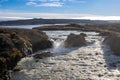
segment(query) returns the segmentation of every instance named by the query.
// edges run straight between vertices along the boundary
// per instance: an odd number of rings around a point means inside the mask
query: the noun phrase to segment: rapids
[[[18,66],[22,69],[19,71],[14,73],[13,78],[12,80],[119,80],[120,78],[120,71],[119,73],[120,67],[120,57],[113,55],[111,50],[110,50],[109,46],[101,44],[104,39],[104,37],[100,36],[98,36],[98,33],[92,32],[83,32],[87,34],[86,40],[87,40],[86,46],[73,48],[64,48],[64,40],[66,39],[67,35],[71,33],[79,34],[82,32],[76,31],[44,31],[50,38],[53,42],[54,45],[53,48],[47,50],[54,52],[53,53],[55,54],[53,56],[42,59],[35,59],[31,56],[32,57],[26,57],[22,59],[21,60],[18,64]]]

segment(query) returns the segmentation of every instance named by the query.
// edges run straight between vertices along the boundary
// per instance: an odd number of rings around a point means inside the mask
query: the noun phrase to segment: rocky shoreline
[[[33,54],[33,53],[38,51],[39,50],[40,50],[52,47],[52,44],[50,40],[49,40],[47,35],[43,32],[37,30],[25,29],[0,29],[0,66],[1,64],[0,69],[0,80],[9,80],[10,78],[9,71],[14,70],[15,66],[16,66],[18,61],[20,61],[20,59],[28,55]]]
[[[100,24],[89,24],[81,25],[75,24],[71,24],[69,25],[49,26],[39,27],[31,29],[0,29],[0,62],[0,80],[8,80],[10,79],[9,72],[10,74],[11,70],[14,70],[16,65],[17,65],[17,62],[21,60],[20,59],[24,57],[40,50],[52,47],[52,42],[50,41],[48,36],[43,32],[40,31],[44,30],[73,30],[86,31],[90,31],[99,32],[101,36],[105,36],[106,37],[103,43],[109,45],[111,49],[114,53],[116,55],[120,55],[120,45],[119,47],[120,41],[120,29],[117,24],[117,27],[116,24],[104,24],[106,25]],[[85,40],[86,39],[82,38],[83,42],[85,42]],[[69,44],[68,42],[67,44]]]
[[[99,32],[101,36],[106,36],[105,41],[104,39],[103,43],[109,45],[111,49],[114,53],[116,55],[120,55],[120,45],[119,47],[120,41],[120,24],[118,23],[113,23],[99,24],[90,24],[92,23],[88,24],[90,23],[82,25],[80,24],[76,24],[62,25],[49,26],[37,27],[36,27],[32,29],[43,30],[74,30],[81,31],[85,31],[89,32],[90,31]]]

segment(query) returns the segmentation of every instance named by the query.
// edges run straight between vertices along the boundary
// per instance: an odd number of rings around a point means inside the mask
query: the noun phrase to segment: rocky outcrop
[[[86,41],[85,38],[85,36],[80,34],[81,35],[76,35],[72,33],[69,35],[68,36],[64,43],[65,47],[79,47],[85,45]]]
[[[28,54],[31,54],[32,52],[31,44],[27,41],[18,35],[19,34],[13,33],[8,34],[10,33],[1,33],[0,36],[0,53],[1,51],[0,56],[0,66],[1,64],[0,69],[0,78],[1,76],[4,80],[5,78],[6,77],[1,75],[8,73],[7,72],[8,70],[12,70],[17,64],[17,63],[20,59]]]
[[[84,37],[87,37],[87,34],[83,33],[79,34]]]
[[[17,63],[21,58],[26,56],[27,55],[32,54],[32,53],[42,49],[48,48],[52,46],[52,43],[48,40],[48,36],[44,33],[37,30],[21,29],[0,29],[0,80],[5,80],[6,78],[5,74],[10,70],[14,70],[13,69],[17,64]]]
[[[35,52],[39,50],[47,48],[52,46],[51,40],[50,42],[48,38],[48,37],[45,33],[38,30],[28,29],[0,29],[0,34],[5,34],[6,33],[10,34],[14,32],[15,33],[22,39],[26,42],[28,43],[26,44],[31,44],[28,46],[31,46],[34,53]],[[14,37],[14,34],[13,35]]]
[[[42,49],[48,48],[52,47],[52,44],[48,37],[45,33],[38,30],[25,30],[27,31],[23,31],[20,33],[21,35],[24,34],[25,35],[32,45],[32,48],[33,52],[36,52]]]
[[[110,36],[111,34],[111,32],[106,30],[102,30],[100,31],[99,32],[99,36]]]
[[[49,52],[42,52],[38,54],[36,54],[32,57],[36,58],[41,59],[45,57],[48,57],[53,55],[53,53]]]
[[[110,36],[106,37],[104,41],[102,42],[110,46],[111,50],[115,53],[113,54],[120,55],[120,35],[118,34],[111,34]]]

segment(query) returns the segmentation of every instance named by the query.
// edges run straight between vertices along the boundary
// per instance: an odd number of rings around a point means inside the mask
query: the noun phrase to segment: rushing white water
[[[65,54],[69,52],[78,48],[78,47],[69,48],[65,48],[64,46],[64,42],[67,37],[70,33],[78,34],[83,33],[87,34],[89,36],[98,35],[98,33],[94,32],[89,32],[75,31],[44,31],[49,37],[51,40],[52,42],[53,40],[53,48],[48,50],[56,54],[53,55],[58,55]]]
[[[120,78],[120,71],[119,73],[120,65],[120,57],[113,55],[108,46],[104,45],[101,44],[104,38],[100,36],[97,36],[97,33],[91,32],[87,32],[85,33],[89,36],[86,37],[87,43],[87,45],[82,47],[76,48],[64,48],[63,45],[64,40],[68,34],[73,33],[78,34],[81,32],[73,31],[44,31],[51,37],[49,38],[54,40],[54,48],[51,49],[54,53],[59,54],[63,54],[64,52],[64,55],[57,55],[49,57],[42,59],[35,59],[32,57],[26,57],[21,60],[18,64],[19,67],[20,65],[21,71],[17,72],[15,72],[12,80],[119,80]]]

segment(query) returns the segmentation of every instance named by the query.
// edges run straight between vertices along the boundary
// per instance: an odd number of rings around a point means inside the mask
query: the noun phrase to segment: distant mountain
[[[78,19],[43,19],[39,18],[41,19],[31,19],[21,20],[7,21],[2,21],[1,20],[0,25],[4,26],[5,25],[30,25],[43,24],[66,24],[79,23],[106,23],[107,21],[94,20],[90,20]]]
[[[109,20],[111,21],[107,21],[110,23],[120,23],[120,20]]]

